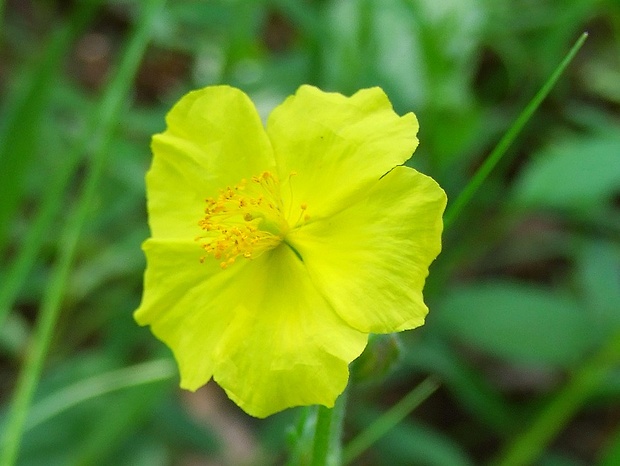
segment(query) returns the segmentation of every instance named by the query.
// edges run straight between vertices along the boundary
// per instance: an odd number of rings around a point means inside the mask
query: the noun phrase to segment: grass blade
[[[81,155],[85,150],[91,135],[94,131],[94,125],[91,125],[84,135],[82,143],[75,146],[75,149],[69,152],[62,164],[56,172],[52,174],[52,179],[32,222],[29,226],[17,251],[15,259],[8,265],[4,274],[4,278],[0,283],[0,325],[2,325],[14,303],[27,277],[35,262],[45,235],[50,231],[50,226],[52,222],[62,205],[60,201],[71,177],[75,171]]]
[[[557,434],[561,430],[602,383],[617,370],[620,357],[620,333],[616,332],[600,350],[580,368],[576,371],[570,380],[566,384],[541,411],[528,428],[508,445],[495,464],[497,466],[523,466],[534,464],[536,459]]]
[[[439,383],[434,378],[430,377],[422,382],[406,395],[395,405],[383,414],[365,430],[363,431],[346,446],[343,453],[343,464],[350,464],[374,443],[388,432],[392,428],[401,421],[439,388]]]
[[[47,421],[53,417],[85,401],[99,397],[109,393],[133,387],[171,379],[178,373],[176,367],[169,359],[161,359],[138,364],[132,366],[103,373],[75,383],[47,397],[32,407],[24,430],[31,429]]]
[[[124,53],[118,71],[106,90],[106,95],[102,103],[101,113],[104,119],[101,124],[99,133],[93,138],[93,161],[75,209],[70,215],[60,238],[59,250],[60,255],[42,302],[34,339],[18,381],[5,432],[5,447],[0,458],[0,464],[4,466],[15,465],[27,413],[33,393],[38,381],[59,312],[79,237],[83,228],[104,167],[112,129],[117,121],[124,104],[126,96],[149,40],[153,20],[166,0],[151,0],[143,4],[142,15]]]
[[[587,32],[584,32],[576,42],[550,77],[521,113],[490,154],[469,182],[465,188],[458,196],[454,202],[449,205],[444,218],[445,227],[449,228],[454,222],[463,209],[471,200],[475,194],[504,155],[510,146],[542,102],[551,91],[566,68],[583,45],[588,36]]]
[[[17,92],[14,100],[9,104],[8,113],[0,125],[0,207],[0,254],[5,250],[9,221],[18,207],[27,170],[35,152],[43,113],[40,109],[47,103],[52,88],[50,84],[61,68],[61,62],[72,41],[93,17],[98,2],[88,1],[78,8],[68,24],[56,30],[52,35],[40,61],[25,76],[25,82]]]

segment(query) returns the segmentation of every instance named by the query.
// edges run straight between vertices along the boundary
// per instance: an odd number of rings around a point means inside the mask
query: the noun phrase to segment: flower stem
[[[347,394],[345,390],[337,399],[334,407],[330,409],[323,406],[319,406],[317,415],[316,426],[312,456],[312,466],[338,466],[341,464],[342,448],[342,436]]]
[[[465,188],[448,208],[444,217],[444,223],[446,228],[450,227],[463,209],[471,200],[482,184],[505,154],[512,143],[528,121],[540,105],[553,88],[563,72],[583,45],[588,36],[588,32],[584,32],[576,42],[556,69],[542,87],[531,100],[499,142],[469,182]]]

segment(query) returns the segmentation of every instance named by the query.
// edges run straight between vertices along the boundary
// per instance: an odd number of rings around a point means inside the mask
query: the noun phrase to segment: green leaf
[[[586,210],[599,203],[607,201],[620,190],[620,137],[611,135],[579,139],[567,139],[551,145],[535,156],[533,162],[528,165],[517,182],[513,197],[517,204],[529,207],[538,207],[555,208],[572,211]]]
[[[587,316],[575,301],[544,289],[528,285],[508,282],[491,282],[457,288],[448,294],[436,311],[436,318],[440,327],[452,336],[465,343],[495,356],[501,357],[516,363],[534,363],[557,366],[569,366],[578,360],[589,346],[592,340],[592,334],[589,330],[590,324]]]
[[[612,332],[620,327],[620,313],[617,308],[620,301],[620,248],[615,242],[599,240],[591,240],[584,244],[577,257],[575,278],[586,306],[601,330],[605,333]]]

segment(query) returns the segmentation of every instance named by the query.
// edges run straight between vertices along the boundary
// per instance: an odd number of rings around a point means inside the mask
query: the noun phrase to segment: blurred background
[[[261,420],[247,417],[212,383],[195,393],[181,391],[170,351],[131,319],[140,299],[145,261],[139,245],[149,234],[146,221],[144,175],[150,164],[150,135],[163,130],[166,111],[187,90],[224,82],[248,92],[264,116],[303,82],[347,94],[377,84],[387,92],[398,114],[414,110],[420,121],[420,146],[409,164],[436,178],[453,200],[584,30],[591,36],[475,198],[445,231],[443,252],[432,267],[425,293],[431,311],[424,328],[377,340],[354,366],[345,430],[348,442],[430,375],[440,380],[440,387],[351,464],[370,465],[423,465],[534,464],[547,466],[620,465],[620,3],[616,0],[191,0],[100,1],[0,0],[0,422],[6,421],[12,397],[34,341],[45,358],[24,430],[18,465],[286,465],[298,408]]]

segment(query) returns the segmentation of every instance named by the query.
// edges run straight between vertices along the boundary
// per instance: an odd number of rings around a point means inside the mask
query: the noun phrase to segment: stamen
[[[302,223],[306,221],[310,218],[308,214],[306,212],[307,208],[307,204],[303,202],[300,206],[301,211],[294,225],[294,228],[298,226]]]
[[[283,215],[279,180],[270,172],[266,171],[259,175],[252,177],[250,183],[243,179],[236,186],[224,188],[216,198],[210,197],[205,199],[206,204],[204,218],[197,223],[205,231],[205,235],[196,238],[206,252],[220,262],[220,267],[224,269],[234,264],[236,257],[240,255],[247,259],[252,259],[264,252],[277,246],[290,228]],[[206,256],[202,256],[199,261],[204,262]]]
[[[289,206],[288,218],[291,218],[292,201],[293,197],[292,178],[292,177],[297,175],[297,171],[291,171],[288,178],[289,190],[290,197],[291,201],[291,203]]]

